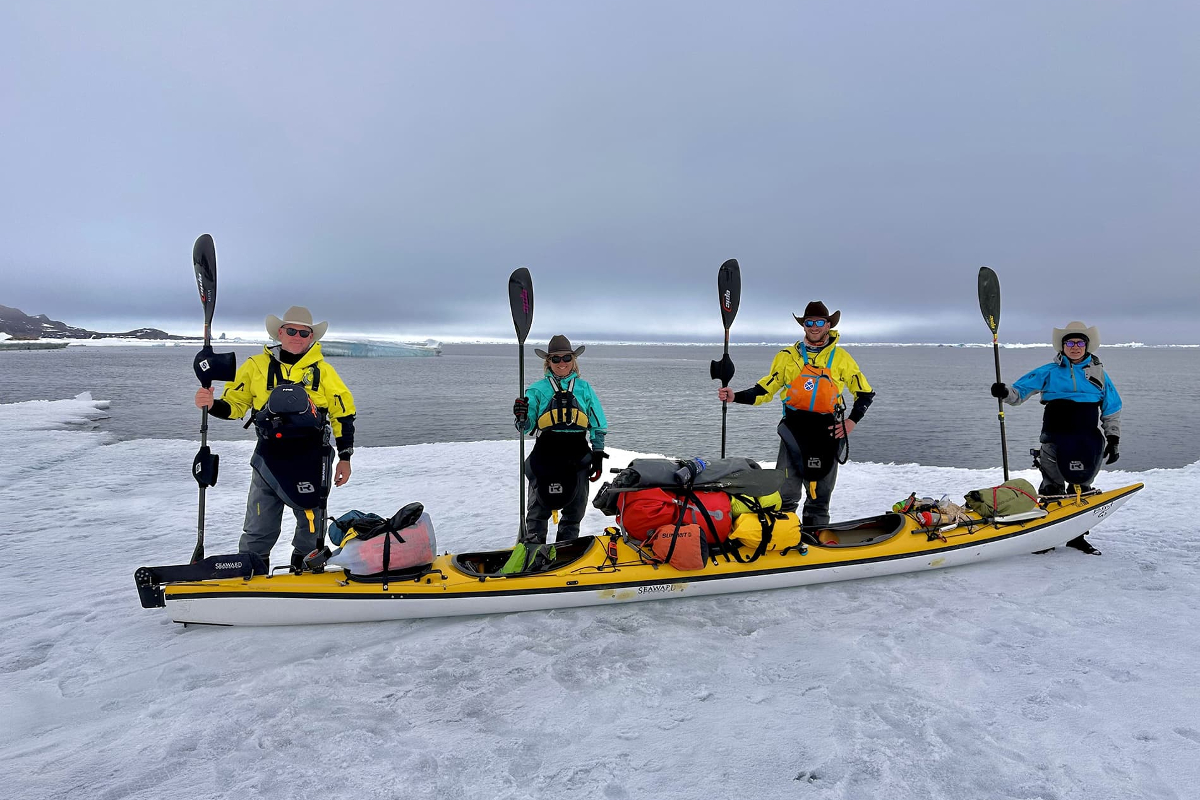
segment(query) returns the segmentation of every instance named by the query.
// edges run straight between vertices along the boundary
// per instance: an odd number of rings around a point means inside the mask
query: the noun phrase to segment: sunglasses
[[[821,328],[825,327],[827,323],[827,319],[806,319],[803,323],[806,328],[816,327]]]
[[[1072,339],[1066,340],[1063,343],[1065,347],[1085,347],[1087,343],[1086,341],[1077,339]]]
[[[573,355],[571,354],[560,356],[550,356],[550,361],[555,364],[564,363],[571,363],[573,359]]]
[[[303,329],[299,329],[291,327],[285,327],[284,332],[290,336],[298,336],[304,340],[312,335],[312,330]]]

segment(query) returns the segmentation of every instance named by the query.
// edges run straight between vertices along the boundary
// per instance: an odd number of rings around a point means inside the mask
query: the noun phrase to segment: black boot
[[[1100,556],[1101,552],[1085,539],[1086,532],[1066,543],[1066,546],[1082,551],[1086,554]]]
[[[293,550],[290,561],[290,570],[292,574],[300,574],[304,569],[304,554],[297,550]]]

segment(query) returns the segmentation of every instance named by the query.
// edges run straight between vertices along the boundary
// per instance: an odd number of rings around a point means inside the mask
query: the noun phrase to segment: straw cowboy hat
[[[806,306],[803,316],[792,315],[799,324],[803,325],[804,320],[810,318],[814,319],[823,318],[827,320],[829,328],[835,328],[840,320],[840,310],[830,314],[825,304],[820,301],[811,301]]]
[[[1071,321],[1063,328],[1053,328],[1052,343],[1058,353],[1063,353],[1063,339],[1078,337],[1087,340],[1086,353],[1093,353],[1100,345],[1098,330],[1095,326],[1088,327],[1083,321]]]
[[[314,323],[311,312],[306,307],[292,306],[285,313],[282,319],[273,315],[268,315],[264,323],[271,340],[278,340],[278,329],[286,325],[298,325],[311,328],[313,332],[313,341],[318,341],[322,338],[328,327],[328,321]]]
[[[576,358],[586,350],[584,345],[572,351],[571,343],[565,335],[556,335],[550,339],[548,346],[548,351],[543,351],[539,349],[535,348],[534,352],[539,358],[546,359],[552,355],[570,353]]]

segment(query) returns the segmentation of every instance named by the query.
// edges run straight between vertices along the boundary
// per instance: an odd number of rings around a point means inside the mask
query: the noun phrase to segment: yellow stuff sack
[[[763,509],[778,510],[782,504],[781,494],[777,491],[769,495],[753,498],[745,498],[754,501]],[[757,509],[751,509],[743,499],[744,496],[734,495],[731,494],[730,498],[731,506],[731,515],[735,520],[743,514],[748,513]]]
[[[800,520],[796,513],[771,513],[774,523],[771,532],[771,538],[766,548],[767,551],[785,549],[799,544],[801,533]],[[737,540],[747,547],[757,549],[763,538],[763,526],[757,514],[746,513],[736,518],[730,538]]]

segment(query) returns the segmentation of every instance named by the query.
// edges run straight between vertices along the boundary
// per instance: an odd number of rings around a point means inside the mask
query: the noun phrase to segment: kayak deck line
[[[932,535],[906,515],[888,514],[829,526],[831,530],[872,530],[869,523],[903,523],[885,535],[866,536],[867,542],[807,546],[807,550],[769,551],[749,565],[714,554],[701,570],[682,572],[668,565],[647,565],[625,541],[617,541],[619,556],[614,566],[606,551],[607,537],[584,537],[557,546],[571,556],[545,572],[508,575],[480,574],[470,566],[505,557],[511,550],[440,555],[426,571],[415,576],[389,576],[387,580],[353,578],[340,571],[172,583],[163,586],[165,604],[176,622],[217,624],[295,624],[406,619],[562,608],[683,596],[702,596],[789,587],[940,568],[1021,554],[1060,545],[1090,529],[1142,487],[1140,483],[1070,501],[1053,501],[1048,512],[1026,519],[962,522],[951,537]]]

